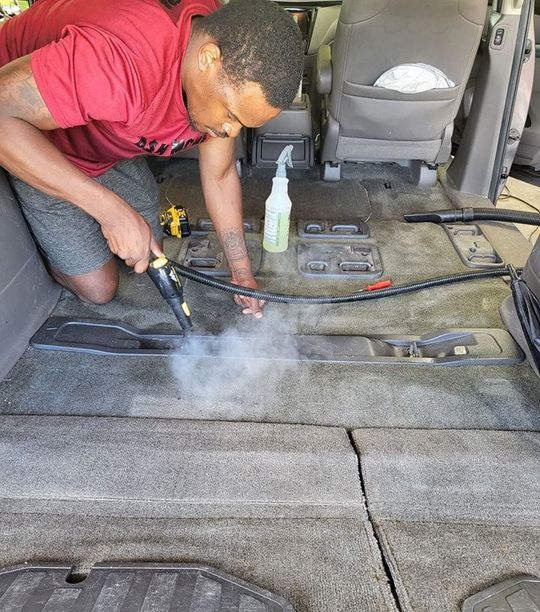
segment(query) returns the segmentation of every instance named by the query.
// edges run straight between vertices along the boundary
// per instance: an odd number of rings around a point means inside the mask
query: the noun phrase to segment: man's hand
[[[264,300],[259,300],[254,298],[250,298],[245,296],[235,295],[234,299],[237,304],[243,307],[242,314],[250,314],[254,316],[258,319],[262,318],[263,315],[262,310],[265,304]],[[243,278],[236,276],[233,273],[232,280],[233,283],[245,287],[256,289],[260,288],[256,280],[252,275]]]
[[[117,202],[110,209],[115,211],[104,220],[99,220],[103,234],[111,251],[126,262],[128,266],[133,267],[135,272],[142,273],[146,271],[149,260],[152,254],[158,257],[164,256],[163,252],[153,235],[151,228],[144,218],[119,198]]]

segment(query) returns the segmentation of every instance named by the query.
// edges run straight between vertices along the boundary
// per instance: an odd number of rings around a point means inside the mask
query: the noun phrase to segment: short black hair
[[[303,40],[299,27],[291,16],[276,3],[270,0],[231,0],[216,12],[197,20],[196,28],[203,31],[212,37],[221,50],[224,74],[232,86],[237,87],[249,81],[260,84],[268,104],[274,108],[283,109],[287,108],[296,95],[303,74]]]

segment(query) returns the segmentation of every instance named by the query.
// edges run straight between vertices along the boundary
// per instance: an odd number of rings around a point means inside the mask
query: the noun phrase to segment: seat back
[[[343,0],[332,53],[332,90],[328,100],[329,124],[323,150],[323,161],[386,159],[418,159],[430,162],[437,161],[443,142],[449,148],[452,122],[456,115],[477,51],[487,11],[487,0],[347,0]],[[457,86],[411,94],[372,86],[378,77],[388,69],[404,63],[426,63],[442,70]]]

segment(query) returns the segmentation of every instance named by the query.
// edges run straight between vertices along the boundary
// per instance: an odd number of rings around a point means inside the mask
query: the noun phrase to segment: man
[[[55,279],[84,301],[101,304],[112,300],[118,287],[118,272],[113,253],[140,273],[146,270],[151,255],[162,256],[158,211],[158,190],[142,155],[168,156],[198,144],[200,153],[200,171],[205,200],[231,268],[233,283],[256,288],[243,234],[241,188],[235,165],[235,138],[243,127],[258,127],[273,118],[292,101],[301,78],[303,57],[301,35],[292,18],[270,0],[233,0],[222,7],[219,0],[183,0],[178,3],[146,0],[40,0],[28,10],[0,26],[0,165],[7,169],[25,216]],[[261,317],[261,302],[236,296],[245,313]]]

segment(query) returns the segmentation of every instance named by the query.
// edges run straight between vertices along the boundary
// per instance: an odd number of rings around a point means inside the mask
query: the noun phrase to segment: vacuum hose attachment
[[[189,308],[187,304],[184,300],[182,286],[179,278],[174,268],[166,257],[161,257],[151,261],[147,269],[148,274],[158,289],[173,311],[180,325],[184,331],[188,331],[192,329],[193,325]]]
[[[230,294],[235,294],[277,303],[316,304],[333,304],[357,302],[405,294],[424,289],[472,280],[476,280],[508,276],[509,272],[507,268],[502,268],[455,274],[398,286],[376,290],[364,290],[351,294],[339,296],[308,296],[272,293],[256,289],[247,288],[221,280],[191,269],[173,261],[168,262],[181,276]],[[520,274],[522,269],[517,269]]]
[[[479,208],[465,208],[461,209],[455,209],[426,212],[405,214],[404,218],[408,223],[429,222],[440,224],[445,223],[483,221],[497,221],[517,223],[540,226],[540,214],[503,209]]]

